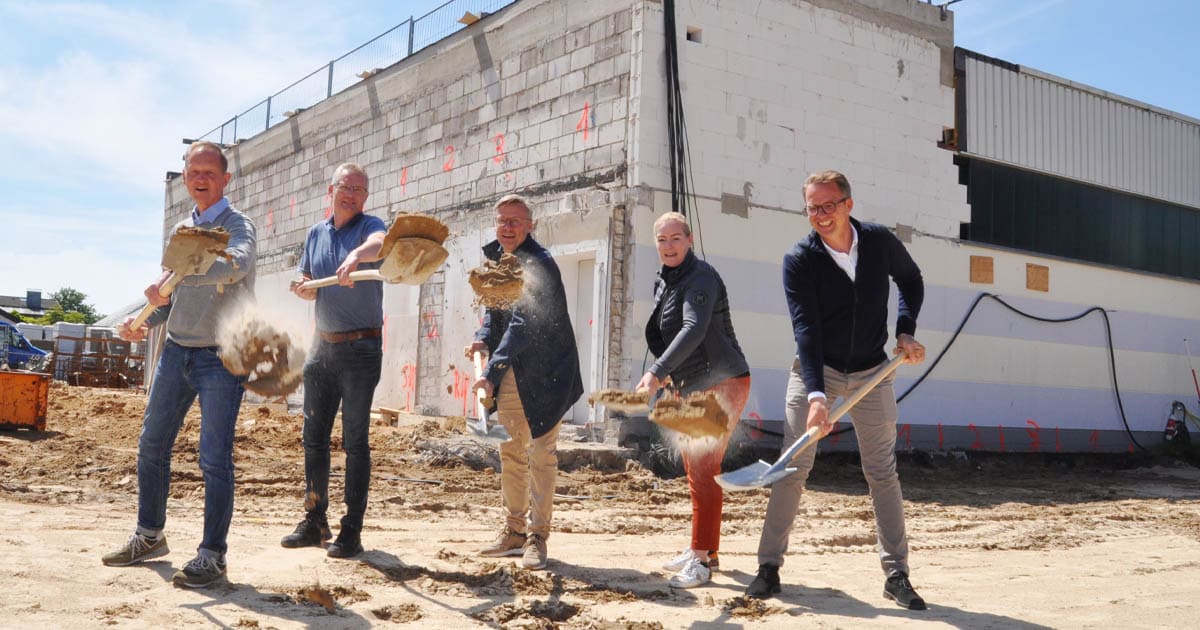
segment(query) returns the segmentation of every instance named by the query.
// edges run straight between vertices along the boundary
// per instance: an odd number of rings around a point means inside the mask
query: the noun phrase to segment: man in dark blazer
[[[521,565],[529,569],[544,569],[548,558],[546,542],[549,534],[557,469],[556,443],[561,419],[583,393],[578,354],[559,268],[548,251],[529,235],[535,225],[526,201],[518,195],[506,195],[495,203],[496,239],[483,248],[486,258],[495,261],[504,253],[516,255],[523,269],[525,293],[510,309],[488,308],[474,342],[464,350],[469,358],[477,351],[489,353],[487,365],[472,391],[481,389],[495,401],[498,418],[511,437],[500,445],[502,497],[507,516],[506,524],[494,543],[480,552],[491,557],[522,555]]]

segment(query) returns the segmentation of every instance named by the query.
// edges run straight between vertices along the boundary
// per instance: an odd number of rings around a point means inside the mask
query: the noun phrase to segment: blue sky
[[[181,138],[199,136],[277,90],[402,21],[442,4],[435,0],[312,3],[220,0],[205,3],[114,1],[0,0],[0,231],[7,255],[0,267],[0,295],[22,295],[30,287],[49,292],[68,286],[84,291],[100,312],[107,313],[137,299],[157,273],[161,242],[164,172],[180,169]],[[1192,66],[1200,55],[1192,30],[1200,23],[1200,4],[1185,0],[965,0],[955,4],[956,44],[1200,119],[1200,76]]]

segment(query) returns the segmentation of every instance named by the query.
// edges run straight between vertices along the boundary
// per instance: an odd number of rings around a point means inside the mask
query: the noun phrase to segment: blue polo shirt
[[[299,265],[299,271],[313,278],[322,278],[335,275],[337,268],[351,251],[363,244],[370,235],[376,232],[386,232],[386,226],[380,218],[361,213],[339,229],[334,228],[333,216],[312,226],[308,232]],[[353,288],[337,285],[319,288],[316,301],[317,329],[323,332],[343,332],[382,327],[382,283],[377,281],[356,282]],[[381,262],[363,263],[358,266],[359,270],[379,268]]]

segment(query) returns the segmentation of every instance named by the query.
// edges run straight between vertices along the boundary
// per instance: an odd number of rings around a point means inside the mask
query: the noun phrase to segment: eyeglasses
[[[496,225],[500,227],[511,228],[516,228],[521,226],[526,223],[529,219],[504,219],[496,218]]]
[[[807,205],[806,208],[810,215],[823,215],[832,214],[841,204],[849,199],[849,197],[844,197],[839,200],[822,204],[812,205]]]
[[[353,186],[342,184],[338,184],[334,187],[340,192],[346,192],[357,195],[362,194],[366,194],[369,192],[367,188],[362,186]]]

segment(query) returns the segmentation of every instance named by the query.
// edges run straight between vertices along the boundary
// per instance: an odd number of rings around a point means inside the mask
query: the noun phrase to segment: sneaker
[[[356,556],[364,551],[361,543],[359,531],[344,527],[340,530],[336,539],[328,546],[327,555],[333,558],[348,558]]]
[[[895,601],[900,606],[912,610],[926,610],[925,601],[915,591],[906,574],[898,573],[887,578],[884,590],[884,596]]]
[[[673,572],[677,572],[683,569],[694,556],[693,551],[689,548],[684,550],[678,555],[662,565],[663,570]],[[707,566],[711,572],[715,572],[719,570],[719,561],[717,552],[709,552]]]
[[[165,535],[160,535],[159,539],[152,539],[133,533],[123,547],[102,557],[102,564],[109,566],[127,566],[167,555],[169,551]]]
[[[280,545],[286,548],[295,548],[309,546],[320,546],[322,542],[332,538],[332,534],[326,520],[320,519],[305,518],[296,527],[293,533],[281,538]]]
[[[526,569],[533,570],[539,570],[545,568],[548,560],[548,553],[545,535],[534,533],[528,536],[522,553],[521,566]]]
[[[180,570],[173,575],[174,585],[192,588],[201,588],[206,587],[226,576],[226,565],[224,561],[201,554],[191,560]]]
[[[677,573],[669,579],[668,583],[671,587],[684,589],[696,587],[709,582],[711,579],[711,571],[706,564],[693,556],[689,562]]]
[[[487,557],[498,557],[522,555],[526,542],[526,535],[506,527],[498,536],[494,543],[480,551],[480,555]]]
[[[761,564],[756,576],[747,589],[746,593],[747,597],[758,599],[765,599],[781,592],[781,587],[779,575],[779,567],[769,564]]]

